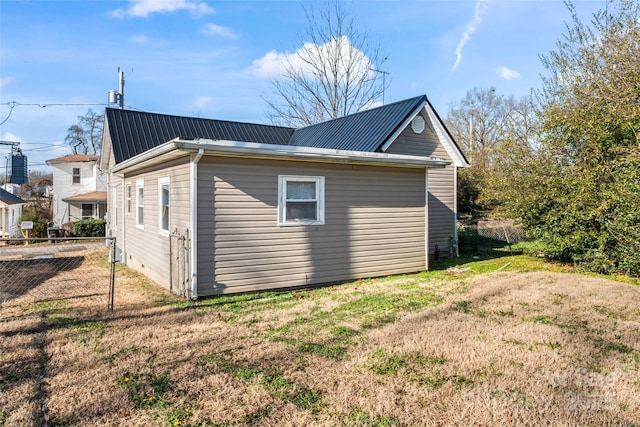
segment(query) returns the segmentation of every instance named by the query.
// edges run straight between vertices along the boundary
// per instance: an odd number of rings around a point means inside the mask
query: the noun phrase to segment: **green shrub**
[[[72,234],[77,237],[104,237],[106,228],[106,221],[99,219],[85,219],[74,223],[72,229]]]
[[[47,223],[39,221],[37,213],[35,210],[25,210],[21,216],[19,222],[29,221],[33,222],[33,229],[29,231],[29,238],[43,238],[47,237]]]

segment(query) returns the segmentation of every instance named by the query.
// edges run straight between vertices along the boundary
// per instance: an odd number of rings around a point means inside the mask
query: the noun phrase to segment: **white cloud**
[[[324,61],[332,61],[338,58],[345,67],[344,73],[349,66],[352,76],[371,72],[373,65],[363,52],[355,48],[347,37],[343,37],[335,38],[320,46],[308,42],[292,53],[286,52],[282,53],[274,50],[267,53],[262,57],[253,61],[252,65],[244,71],[262,79],[278,78],[282,77],[289,66],[293,69],[309,75],[313,72],[308,62],[318,64]]]
[[[0,78],[0,88],[4,88],[11,84],[14,80],[14,78],[12,77],[4,77]]]
[[[194,105],[197,109],[202,109],[212,104],[213,100],[214,99],[208,96],[202,96],[200,97],[199,97],[195,100]]]
[[[152,14],[157,13],[172,13],[177,11],[186,10],[196,16],[201,16],[215,13],[214,9],[209,6],[204,2],[185,0],[129,0],[129,4],[128,8],[120,8],[110,12],[111,16],[118,18],[123,18],[127,16],[138,17],[147,17]]]
[[[501,77],[507,80],[510,80],[514,78],[520,78],[521,76],[519,72],[515,71],[503,66],[500,66],[496,68],[496,70],[497,74]]]
[[[135,35],[137,36],[133,36],[130,38],[131,42],[135,43],[136,44],[148,44],[150,41],[149,37],[142,35]]]
[[[23,140],[11,132],[4,132],[1,136],[0,138],[3,140],[8,141],[17,141],[22,143],[24,141]]]
[[[219,36],[230,39],[236,39],[237,35],[227,28],[212,23],[208,23],[201,28],[201,32],[207,36]]]
[[[462,58],[462,53],[463,49],[467,42],[471,40],[471,36],[476,30],[479,24],[481,23],[482,17],[488,9],[488,4],[489,0],[476,0],[474,17],[472,19],[467,25],[466,29],[463,33],[461,38],[455,51],[456,60],[449,74],[453,73],[460,63]]]
[[[262,58],[254,60],[251,67],[245,71],[259,78],[267,79],[282,76],[285,72],[287,61],[295,61],[297,58],[296,53],[279,53],[273,50],[265,54]]]

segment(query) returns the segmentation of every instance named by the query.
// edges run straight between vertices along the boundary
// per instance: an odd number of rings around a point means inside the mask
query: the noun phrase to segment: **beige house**
[[[165,287],[193,298],[208,295],[306,286],[426,270],[436,249],[447,252],[456,241],[456,168],[469,165],[425,95],[300,129],[174,116],[115,109],[106,110],[101,166],[109,174],[110,233],[115,237],[120,260]]]

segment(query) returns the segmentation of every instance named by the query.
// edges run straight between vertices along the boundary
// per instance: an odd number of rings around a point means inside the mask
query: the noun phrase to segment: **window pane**
[[[293,202],[289,201],[286,205],[286,220],[316,220],[316,202]]]
[[[169,189],[168,185],[163,185],[161,188],[161,229],[167,231],[169,230]]]
[[[295,199],[301,199],[312,200],[316,199],[316,182],[305,182],[287,181],[287,192],[286,197],[288,200]]]
[[[91,218],[93,214],[93,205],[89,204],[82,204],[81,208],[82,210],[82,219]]]

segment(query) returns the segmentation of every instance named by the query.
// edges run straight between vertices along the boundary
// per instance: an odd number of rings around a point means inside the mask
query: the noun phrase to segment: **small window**
[[[113,229],[117,229],[118,215],[117,191],[118,187],[114,187],[116,188],[113,188],[113,215],[110,215],[110,219],[112,226]]]
[[[82,219],[88,219],[93,218],[93,206],[94,205],[90,204],[83,203],[81,207],[82,213]]]
[[[80,168],[73,168],[72,173],[72,183],[75,184],[80,184]]]
[[[163,177],[158,179],[159,187],[159,230],[161,234],[169,235],[170,204],[170,186],[169,177]]]
[[[140,228],[144,228],[144,179],[140,179],[136,181],[136,226]]]
[[[278,221],[279,225],[319,225],[324,224],[324,177],[286,176],[279,176],[279,210]]]
[[[132,191],[131,184],[127,184],[126,187],[126,199],[125,204],[126,202],[126,206],[125,210],[126,214],[130,214],[131,212],[132,198]]]

